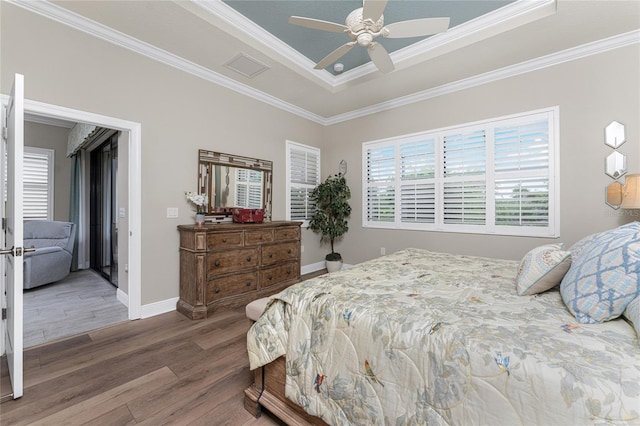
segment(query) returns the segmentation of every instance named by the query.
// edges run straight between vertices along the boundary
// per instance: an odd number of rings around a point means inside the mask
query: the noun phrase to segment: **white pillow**
[[[528,252],[523,258],[519,266],[516,281],[516,289],[518,295],[531,295],[543,292],[550,289],[559,284],[571,265],[571,252],[562,250],[562,244],[550,244],[537,247]]]

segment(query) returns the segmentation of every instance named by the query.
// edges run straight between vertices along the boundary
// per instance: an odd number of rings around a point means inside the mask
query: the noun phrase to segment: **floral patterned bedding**
[[[563,303],[557,289],[534,296],[517,296],[515,289],[517,262],[406,249],[347,269],[297,284],[278,294],[248,333],[248,350],[252,370],[286,354],[286,396],[308,411],[333,425],[503,425],[534,424],[545,425],[640,424],[640,346],[633,327],[623,319],[592,325],[578,324]]]

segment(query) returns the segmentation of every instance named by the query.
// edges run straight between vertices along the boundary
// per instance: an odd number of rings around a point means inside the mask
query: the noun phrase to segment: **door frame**
[[[128,143],[121,148],[128,149],[128,201],[129,209],[128,250],[128,314],[129,320],[141,319],[141,165],[141,123],[121,119],[26,99],[24,99],[24,110],[25,114],[90,124],[129,133]],[[2,103],[7,104],[8,96],[2,95]]]

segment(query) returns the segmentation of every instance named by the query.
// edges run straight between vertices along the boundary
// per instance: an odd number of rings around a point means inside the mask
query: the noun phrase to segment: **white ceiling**
[[[328,124],[493,80],[521,73],[617,47],[640,43],[640,1],[519,0],[488,14],[453,27],[448,31],[428,38],[391,53],[397,70],[383,75],[370,62],[336,76],[325,70],[313,70],[314,62],[263,29],[220,0],[178,1],[53,1],[6,0],[11,3],[87,32],[213,82],[323,124]],[[267,70],[249,78],[224,66],[241,53],[267,66]],[[386,9],[394,7],[391,0]]]

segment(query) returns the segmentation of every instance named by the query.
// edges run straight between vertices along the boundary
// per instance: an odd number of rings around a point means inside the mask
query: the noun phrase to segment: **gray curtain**
[[[80,222],[81,200],[81,160],[80,152],[79,152],[71,156],[71,169],[70,198],[69,221],[76,225],[75,239],[74,243],[73,256],[71,266],[71,271],[76,271],[79,269],[78,264],[78,244],[80,232],[79,226]]]

